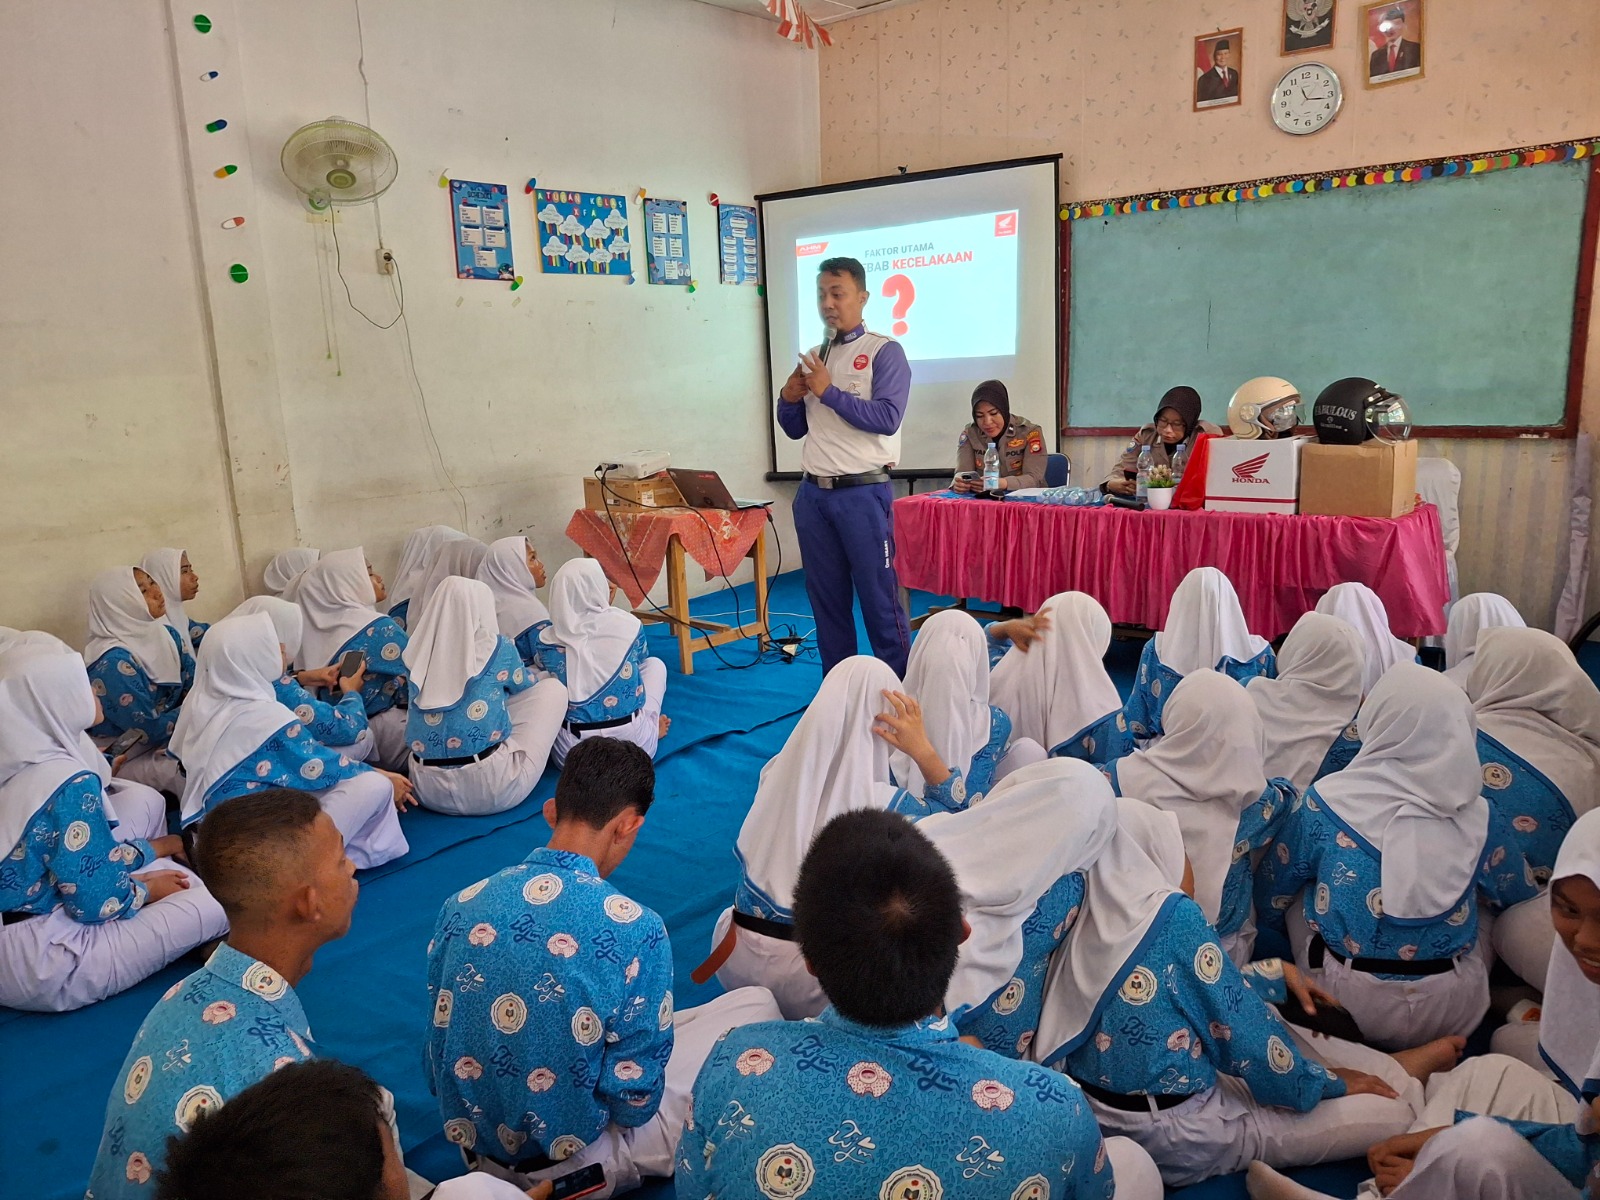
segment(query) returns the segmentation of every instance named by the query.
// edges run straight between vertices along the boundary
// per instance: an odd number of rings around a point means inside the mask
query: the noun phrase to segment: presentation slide
[[[770,406],[801,352],[819,346],[825,330],[817,311],[818,267],[830,257],[855,258],[864,268],[868,298],[863,314],[867,329],[900,342],[912,367],[912,393],[901,429],[901,469],[953,469],[958,440],[970,417],[970,396],[978,383],[995,378],[1007,385],[1013,413],[1043,426],[1051,449],[1056,445],[1059,347],[1058,158],[1050,157],[848,183],[760,197],[764,248],[769,365],[774,392],[762,402]],[[774,428],[773,470],[798,472],[802,446]]]

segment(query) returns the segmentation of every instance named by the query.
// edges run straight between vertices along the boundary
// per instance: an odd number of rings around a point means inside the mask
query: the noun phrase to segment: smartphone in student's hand
[[[356,649],[348,652],[341,658],[338,669],[339,679],[347,679],[352,677],[364,667],[366,660],[364,652]]]
[[[593,1164],[566,1175],[554,1178],[551,1200],[574,1200],[578,1197],[589,1195],[603,1188],[606,1182],[603,1166],[599,1164]]]
[[[118,758],[126,754],[135,747],[147,740],[147,736],[143,730],[137,729],[130,729],[115,739],[106,750],[107,757],[113,762]]]

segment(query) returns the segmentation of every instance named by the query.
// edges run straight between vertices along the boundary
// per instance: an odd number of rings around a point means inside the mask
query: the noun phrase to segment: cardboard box
[[[1414,440],[1397,443],[1371,441],[1359,446],[1309,444],[1302,453],[1300,511],[1307,514],[1391,518],[1409,514],[1415,506],[1418,453],[1418,443]]]
[[[1242,440],[1230,438],[1215,438],[1210,441],[1204,506],[1207,511],[1295,514],[1297,508],[1301,451],[1308,438],[1295,437],[1266,440]]]
[[[607,507],[615,509],[659,508],[683,504],[682,496],[668,474],[663,472],[643,479],[635,480],[613,475],[607,477],[603,486],[600,480],[592,476],[584,477],[584,492],[585,508],[594,511],[605,511]]]

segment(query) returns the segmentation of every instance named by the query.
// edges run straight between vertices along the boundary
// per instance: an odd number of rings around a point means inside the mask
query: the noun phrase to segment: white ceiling
[[[817,22],[824,25],[869,11],[878,10],[896,5],[910,2],[910,0],[800,0],[801,7]],[[775,21],[767,11],[763,0],[698,0],[700,2],[743,14],[760,16]]]

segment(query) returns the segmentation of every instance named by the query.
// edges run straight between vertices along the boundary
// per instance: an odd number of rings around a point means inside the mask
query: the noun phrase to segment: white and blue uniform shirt
[[[157,859],[148,840],[116,841],[104,805],[103,786],[98,776],[87,771],[67,779],[33,815],[19,841],[0,863],[0,911],[46,914],[61,906],[76,923],[93,924],[130,917],[146,903],[148,887],[132,875]]]
[[[171,639],[179,654],[181,673],[179,680],[166,683],[155,682],[127,649],[119,647],[107,650],[89,665],[88,672],[94,692],[101,702],[104,719],[88,731],[95,737],[114,737],[134,729],[144,731],[149,749],[156,749],[166,745],[172,734],[183,700],[194,680],[195,659],[175,630],[168,626],[161,626],[162,633]]]
[[[1155,639],[1150,639],[1141,654],[1135,684],[1126,702],[1124,710],[1129,728],[1134,738],[1145,739],[1160,736],[1163,731],[1162,714],[1168,697],[1185,675],[1164,664],[1158,656]],[[1275,654],[1269,646],[1244,661],[1226,656],[1210,664],[1212,668],[1243,684],[1257,677],[1274,677],[1276,673]]]
[[[274,683],[274,692],[277,700],[292,712],[315,740],[327,746],[342,747],[354,744],[369,727],[360,691],[344,695],[334,704],[318,698],[300,684],[292,674],[286,674]]]
[[[317,742],[297,720],[285,726],[221,776],[206,790],[200,810],[184,817],[184,826],[191,825],[224,800],[271,788],[293,788],[314,793],[326,790],[371,769]]]
[[[807,392],[801,404],[778,401],[778,422],[790,438],[806,437],[800,464],[805,473],[826,477],[850,475],[882,469],[900,460],[900,424],[909,394],[910,370],[903,348],[893,339],[870,332],[863,325],[835,339],[825,364],[832,383],[820,398]]]
[[[534,685],[510,640],[498,634],[496,648],[485,668],[467,682],[459,701],[444,709],[424,709],[419,705],[416,683],[411,683],[411,703],[406,722],[406,737],[410,750],[421,760],[461,758],[480,754],[503,741],[513,731],[505,699]]]

